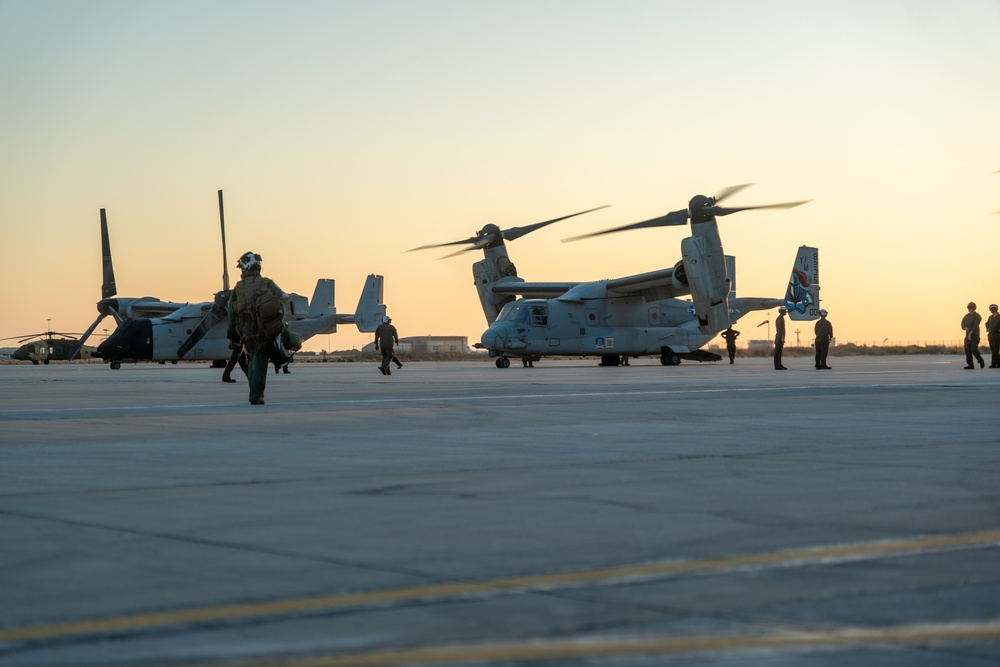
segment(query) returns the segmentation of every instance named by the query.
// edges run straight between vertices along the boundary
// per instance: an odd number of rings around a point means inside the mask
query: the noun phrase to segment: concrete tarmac
[[[664,367],[654,360],[633,360],[631,367],[599,368],[594,360],[551,361],[499,370],[490,362],[410,363],[384,378],[373,363],[294,364],[290,375],[269,374],[265,406],[249,406],[245,380],[229,385],[204,364],[127,365],[115,372],[100,364],[0,365],[0,664],[10,667],[88,665],[401,665],[420,664],[539,665],[927,665],[996,666],[1000,653],[1000,370],[964,370],[961,356],[832,357],[833,371],[814,371],[811,358],[785,358],[789,371],[773,372],[769,358]]]

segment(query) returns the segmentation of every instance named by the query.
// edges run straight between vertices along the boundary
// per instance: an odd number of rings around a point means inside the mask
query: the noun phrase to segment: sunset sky
[[[611,207],[559,223],[508,244],[520,276],[530,281],[577,281],[619,277],[674,265],[686,227],[645,230],[563,244],[563,238],[655,217],[734,184],[757,183],[726,202],[735,206],[812,199],[810,204],[786,211],[747,212],[719,219],[726,251],[737,256],[739,295],[781,297],[797,246],[819,246],[822,296],[839,341],[959,341],[966,302],[1000,303],[1000,4],[997,0],[923,1],[529,1],[216,2],[0,0],[0,220],[3,248],[0,338],[52,330],[80,333],[95,319],[101,284],[100,208],[107,209],[119,296],[153,296],[172,301],[205,301],[223,285],[216,190],[224,189],[230,270],[245,249],[261,253],[265,273],[287,291],[311,296],[317,278],[335,278],[339,313],[353,312],[366,274],[385,275],[385,301],[401,335],[466,335],[474,344],[487,325],[472,283],[471,264],[480,253],[439,260],[448,250],[405,253],[413,247],[469,237],[484,225],[521,226],[602,205]],[[344,325],[336,335],[313,338],[305,349],[348,349],[372,338]],[[748,338],[766,337],[756,312],[735,325]]]

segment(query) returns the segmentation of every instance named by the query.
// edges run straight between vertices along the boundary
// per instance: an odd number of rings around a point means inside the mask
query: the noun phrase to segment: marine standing
[[[238,259],[237,267],[241,269],[241,279],[234,288],[228,307],[228,337],[233,341],[237,335],[242,340],[249,364],[249,402],[253,405],[263,405],[266,381],[270,365],[268,346],[273,345],[273,337],[268,329],[269,322],[264,320],[259,308],[260,296],[265,292],[271,293],[280,301],[283,296],[282,290],[270,279],[260,275],[261,269],[261,256],[248,251]]]
[[[736,352],[736,340],[740,333],[739,331],[735,330],[730,326],[721,334],[726,341],[726,348],[728,353],[730,365],[734,363]]]
[[[775,370],[788,370],[782,363],[782,355],[785,338],[785,315],[787,312],[787,307],[783,306],[778,308],[779,316],[776,318],[775,325],[776,332],[774,342],[774,366]]]
[[[979,362],[980,367],[984,367],[985,363],[978,349],[980,341],[980,333],[979,329],[982,318],[976,311],[976,303],[970,302],[967,306],[968,312],[963,318],[961,322],[961,327],[965,333],[964,344],[966,363],[965,369],[974,369],[973,357]]]
[[[991,363],[990,368],[1000,368],[1000,316],[997,304],[992,304],[988,307],[991,313],[986,323],[986,328],[988,341],[991,353]]]
[[[391,323],[391,318],[384,315],[382,323],[375,331],[375,347],[376,351],[381,350],[382,356],[382,360],[379,367],[380,371],[383,375],[391,375],[391,370],[389,366],[394,357],[393,345],[398,344],[398,334],[396,329]],[[398,367],[402,365],[397,361]]]
[[[820,318],[815,325],[815,365],[816,369],[832,369],[827,364],[827,357],[831,341],[833,338],[833,330],[832,325],[826,318],[828,312],[824,309],[819,309]]]

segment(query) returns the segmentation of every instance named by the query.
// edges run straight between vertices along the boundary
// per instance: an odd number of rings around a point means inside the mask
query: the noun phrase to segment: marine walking
[[[273,281],[261,275],[261,256],[249,251],[239,258],[237,265],[241,270],[241,279],[234,288],[228,306],[228,336],[231,341],[238,337],[242,341],[249,365],[249,402],[253,405],[263,405],[267,377],[270,366],[269,346],[273,346],[275,338],[284,330],[284,315],[281,300],[284,293]]]

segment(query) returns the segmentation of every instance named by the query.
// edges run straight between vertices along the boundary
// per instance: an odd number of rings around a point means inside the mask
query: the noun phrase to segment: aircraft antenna
[[[228,264],[226,248],[226,240],[224,218],[223,189],[218,191],[222,243],[223,259],[224,272],[223,270],[223,287],[225,291],[230,290],[228,270]]]

